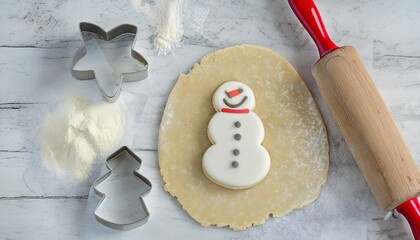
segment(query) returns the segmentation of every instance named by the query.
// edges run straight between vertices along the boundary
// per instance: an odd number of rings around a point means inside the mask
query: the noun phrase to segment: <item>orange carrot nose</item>
[[[227,94],[229,98],[232,98],[238,95],[243,92],[243,90],[239,88],[240,89],[236,89],[225,93]]]

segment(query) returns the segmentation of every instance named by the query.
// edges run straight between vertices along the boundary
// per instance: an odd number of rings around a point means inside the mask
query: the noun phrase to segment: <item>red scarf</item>
[[[222,107],[221,112],[230,113],[248,113],[251,111],[248,109],[235,109],[227,108],[223,108]]]

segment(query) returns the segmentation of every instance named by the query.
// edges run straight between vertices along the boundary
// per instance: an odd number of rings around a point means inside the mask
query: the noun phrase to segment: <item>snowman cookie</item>
[[[213,96],[213,104],[217,112],[211,119],[208,125],[208,137],[213,144],[205,153],[203,157],[202,167],[205,175],[215,183],[227,188],[234,189],[243,189],[251,187],[257,184],[265,178],[270,168],[270,157],[267,151],[261,144],[264,138],[264,127],[262,122],[258,116],[252,111],[255,106],[255,98],[251,89],[246,85],[240,82],[234,81],[229,81],[221,85],[215,92]]]

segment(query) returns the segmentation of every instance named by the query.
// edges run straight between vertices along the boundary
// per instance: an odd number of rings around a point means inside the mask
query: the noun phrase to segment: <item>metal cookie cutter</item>
[[[106,159],[106,166],[110,171],[95,181],[93,185],[95,192],[102,198],[94,211],[97,221],[108,227],[118,230],[129,230],[140,226],[147,222],[149,217],[149,213],[142,198],[150,192],[152,186],[149,180],[137,172],[140,167],[142,162],[140,158],[133,153],[128,147],[124,146],[118,150]]]
[[[136,41],[137,27],[133,25],[127,24],[123,24],[118,26],[114,28],[109,31],[106,31],[100,27],[94,24],[86,22],[81,22],[79,26],[82,39],[83,39],[83,33],[90,33],[95,35],[103,39],[108,42],[110,42],[113,40],[125,35],[133,35],[134,39],[131,48],[131,57],[142,65],[145,69],[138,71],[129,72],[125,73],[121,73],[120,78],[119,85],[117,90],[115,94],[111,95],[106,93],[97,80],[95,76],[95,72],[92,70],[78,70],[74,69],[76,64],[87,52],[86,48],[86,44],[83,40],[83,45],[75,52],[70,62],[70,66],[71,72],[74,77],[79,80],[83,80],[96,79],[97,84],[100,89],[103,96],[108,102],[114,102],[119,96],[121,90],[122,82],[130,82],[139,81],[146,78],[148,75],[148,63],[144,57],[141,54],[134,50],[134,46]]]

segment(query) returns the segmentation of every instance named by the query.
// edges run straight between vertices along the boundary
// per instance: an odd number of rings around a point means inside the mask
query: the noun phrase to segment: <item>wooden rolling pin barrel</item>
[[[405,216],[409,223],[416,240],[420,240],[420,207],[417,197],[420,191],[420,172],[389,111],[383,101],[370,76],[355,49],[351,46],[337,47],[330,39],[313,0],[289,0],[290,5],[295,14],[314,40],[318,48],[321,59],[313,66],[312,72],[322,96],[339,127],[349,148],[379,205],[386,211],[396,210]]]

